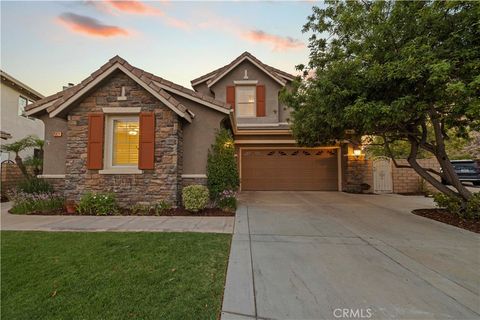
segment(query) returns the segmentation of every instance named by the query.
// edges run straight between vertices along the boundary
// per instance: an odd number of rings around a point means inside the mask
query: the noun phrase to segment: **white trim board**
[[[155,81],[153,83],[166,91],[173,93],[191,100],[204,105],[221,112],[229,115],[230,109],[223,108],[214,104],[186,93]]]
[[[209,88],[212,86],[221,79],[233,69],[239,65],[242,62],[246,60],[250,61],[253,64],[269,76],[278,83],[283,86],[285,86],[286,82],[283,82],[276,77],[271,74],[271,72],[270,72],[263,67],[247,56],[245,56],[234,64],[229,67],[228,69],[223,71],[218,77],[211,82],[206,84]]]
[[[207,175],[205,174],[182,174],[181,177],[184,178],[207,178]]]
[[[37,175],[37,178],[50,179],[64,179],[66,175],[64,174],[43,174],[41,175]]]

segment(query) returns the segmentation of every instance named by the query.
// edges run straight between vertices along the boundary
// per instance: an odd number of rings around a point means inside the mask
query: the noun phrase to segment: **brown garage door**
[[[273,149],[265,150],[243,149],[241,155],[241,184],[242,190],[338,190],[338,174],[337,149]]]

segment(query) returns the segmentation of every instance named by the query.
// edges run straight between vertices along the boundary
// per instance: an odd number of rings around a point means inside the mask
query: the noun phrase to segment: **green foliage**
[[[146,204],[138,203],[133,206],[130,208],[131,214],[136,215],[151,215],[153,214],[158,216],[164,214],[166,211],[171,209],[171,204],[164,200],[159,201],[159,202],[151,204]]]
[[[480,219],[480,192],[477,192],[472,195],[467,204],[466,211],[466,216],[473,219]]]
[[[474,193],[468,201],[466,207],[462,207],[462,203],[460,199],[456,197],[452,197],[441,193],[434,194],[434,200],[437,206],[441,208],[444,208],[450,212],[455,214],[463,218],[468,219],[480,219],[480,193]]]
[[[48,192],[28,193],[21,191],[15,191],[9,194],[10,201],[13,201],[13,205],[10,211],[15,214],[29,214],[33,213],[38,212],[46,213],[58,210],[63,209],[64,203],[64,197]]]
[[[118,206],[115,197],[114,193],[97,193],[87,192],[81,197],[76,209],[80,214],[85,215],[115,215],[118,211]]]
[[[31,178],[29,179],[23,180],[18,183],[17,187],[18,191],[32,194],[41,193],[53,193],[53,186],[45,180],[37,178]]]
[[[315,7],[302,31],[311,33],[309,46],[310,52],[308,66],[297,66],[310,76],[293,83],[291,90],[282,92],[282,100],[293,109],[293,133],[299,144],[310,146],[329,143],[345,139],[356,140],[365,135],[383,136],[389,144],[403,140],[408,142],[410,159],[416,159],[419,149],[441,159],[448,158],[442,144],[448,139],[446,133],[453,130],[458,137],[465,137],[467,131],[480,129],[480,40],[480,31],[478,27],[480,2],[456,1],[327,1],[324,7]],[[465,200],[470,196],[469,192],[458,183],[458,195]],[[452,173],[452,166],[446,161],[441,164],[444,172]],[[421,167],[416,169],[433,182],[434,178]],[[449,194],[454,192],[437,184],[442,191]],[[354,129],[355,135],[351,135],[347,129]]]
[[[220,129],[217,133],[215,141],[208,153],[207,168],[207,178],[208,176],[207,185],[212,199],[217,200],[221,192],[225,190],[237,190],[239,183],[239,179],[236,161],[235,158],[235,151],[232,137],[229,131],[225,129]]]
[[[172,208],[172,205],[168,202],[164,200],[161,200],[155,204],[154,209],[155,215],[161,215]]]
[[[196,212],[205,208],[209,201],[209,192],[206,186],[199,185],[191,185],[183,188],[182,193],[183,204],[186,209],[190,211]]]
[[[225,190],[220,193],[217,202],[218,207],[224,210],[231,211],[235,211],[237,204],[236,194],[235,191],[231,190]]]

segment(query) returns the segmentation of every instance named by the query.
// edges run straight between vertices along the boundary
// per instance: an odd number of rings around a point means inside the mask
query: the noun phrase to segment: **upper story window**
[[[235,110],[238,117],[256,117],[256,86],[235,86],[236,92],[235,99],[236,105]]]

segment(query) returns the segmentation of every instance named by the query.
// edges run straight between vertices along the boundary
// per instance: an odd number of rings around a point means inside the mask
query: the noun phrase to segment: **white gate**
[[[387,157],[378,157],[373,160],[373,167],[374,193],[393,193],[392,174],[392,168],[391,159]]]

